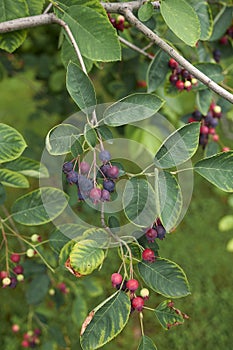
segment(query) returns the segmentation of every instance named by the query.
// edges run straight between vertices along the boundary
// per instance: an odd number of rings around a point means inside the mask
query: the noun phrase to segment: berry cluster
[[[226,31],[223,37],[221,37],[219,41],[221,45],[228,45],[228,44],[231,39],[233,39],[233,25],[231,25]]]
[[[193,88],[192,87],[197,85],[198,83],[197,79],[192,76],[187,70],[180,67],[178,62],[171,58],[168,63],[168,66],[172,69],[172,73],[169,78],[170,83],[174,86],[180,91],[184,90],[189,91]]]
[[[97,179],[91,178],[91,168],[90,164],[84,161],[80,162],[78,167],[78,171],[74,171],[74,166],[72,162],[67,162],[63,164],[63,171],[69,184],[71,185],[75,184],[78,189],[78,196],[79,200],[83,200],[89,198],[95,204],[101,201],[110,201],[110,193],[114,191],[115,187],[115,180],[117,180],[119,175],[119,169],[117,166],[110,164],[111,157],[110,153],[106,150],[102,150],[99,154],[99,158],[102,163],[101,167],[96,166],[98,174],[98,184],[96,183]]]
[[[130,24],[126,23],[125,18],[123,15],[119,15],[116,17],[112,17],[108,12],[108,17],[110,21],[113,26],[113,27],[117,29],[117,31],[123,31],[129,27],[129,25]]]
[[[219,141],[219,136],[216,132],[216,128],[218,124],[219,120],[222,116],[222,111],[220,106],[215,104],[216,103],[211,103],[208,113],[206,115],[202,115],[201,111],[195,110],[192,114],[192,115],[188,120],[189,123],[199,121],[201,121],[199,144],[203,147],[203,150],[205,148],[209,140],[209,136],[211,136],[212,141],[217,142]],[[223,147],[222,151],[226,151],[230,150],[227,147]]]
[[[29,331],[25,333],[24,332],[22,343],[21,341],[21,346],[24,348],[34,348],[38,345],[40,344],[40,338],[39,338],[41,335],[41,330],[38,328],[37,328],[33,331]]]
[[[130,279],[126,281],[123,281],[123,276],[119,273],[113,273],[111,277],[112,286],[115,288],[120,289],[126,292],[129,292],[130,294],[131,303],[132,311],[136,310],[140,312],[141,312],[144,306],[144,300],[148,299],[149,297],[149,290],[146,288],[142,288],[140,291],[140,296],[138,296],[134,293],[138,290],[139,286],[139,282],[135,279]]]
[[[19,254],[15,253],[12,253],[10,257],[11,262],[15,265],[14,266],[12,269],[12,273],[11,275],[6,271],[0,271],[0,276],[2,283],[3,288],[9,287],[11,288],[15,288],[18,283],[24,281],[24,277],[23,273],[24,271],[23,266],[19,264],[21,257]]]
[[[166,231],[159,218],[153,223],[153,225],[146,230],[145,235],[148,241],[148,242],[153,243],[155,240],[157,238],[161,240],[165,239]]]

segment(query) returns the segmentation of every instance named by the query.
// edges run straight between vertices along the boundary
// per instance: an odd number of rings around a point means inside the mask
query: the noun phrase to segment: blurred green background
[[[184,269],[190,282],[192,293],[189,297],[177,300],[174,305],[190,316],[183,326],[175,327],[165,332],[158,323],[153,312],[144,312],[145,333],[152,337],[159,350],[178,350],[182,349],[197,350],[229,350],[233,348],[233,308],[232,304],[233,288],[233,272],[232,267],[233,253],[226,251],[227,242],[232,238],[232,231],[222,232],[218,230],[218,222],[225,214],[232,214],[232,208],[227,204],[228,196],[218,191],[203,179],[196,175],[192,201],[185,218],[174,233],[168,235],[166,239],[160,243],[160,255],[174,261]],[[51,127],[61,122],[76,110],[65,88],[65,72],[57,46],[59,31],[55,26],[33,29],[29,37],[20,49],[13,56],[0,51],[0,122],[8,124],[22,132],[29,146],[24,154],[38,160],[44,147],[44,138]],[[148,61],[125,49],[126,63],[107,64],[100,70],[94,68],[91,74],[95,84],[99,103],[112,101],[134,91],[145,91],[137,85],[137,80],[145,80],[145,74]],[[61,304],[53,302],[48,295],[44,304],[38,307],[39,312],[48,316],[50,327],[55,329],[53,336],[56,343],[55,347],[50,343],[43,344],[43,335],[41,345],[37,347],[42,350],[61,349],[79,350],[79,328],[71,316],[69,295],[61,296]],[[2,349],[7,350],[21,349],[20,343],[22,337],[18,334],[12,335],[11,324],[18,321],[26,331],[28,308],[24,294],[25,286],[21,285],[14,290],[0,289],[1,302],[0,329]],[[113,292],[110,281],[113,263],[118,267],[119,260],[116,253],[112,252],[108,258],[111,263],[107,263],[99,273],[95,273],[95,277],[98,281],[99,291],[85,294],[88,311]],[[107,350],[120,349],[136,349],[140,336],[140,329],[138,315],[134,313],[124,331],[112,342],[103,347]],[[179,121],[182,116],[195,110],[194,93],[190,93],[176,98],[166,98],[167,104],[163,112],[175,125],[179,125]],[[71,281],[70,286],[78,289],[84,282],[68,277],[66,272],[61,271],[59,277],[62,281],[62,273]],[[154,307],[164,299],[153,293],[147,305]],[[6,201],[9,205],[19,192],[10,190]],[[64,339],[56,329],[57,325],[68,332]],[[39,230],[34,228],[28,229],[24,228],[24,234],[29,235]],[[47,226],[41,234],[47,237],[51,226]],[[232,148],[232,140],[225,138],[226,145]],[[1,251],[1,265],[3,262],[3,251]],[[32,187],[37,185],[32,181]],[[79,295],[82,302],[83,295]]]

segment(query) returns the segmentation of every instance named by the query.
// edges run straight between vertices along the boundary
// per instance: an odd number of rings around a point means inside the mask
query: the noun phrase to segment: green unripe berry
[[[31,258],[32,257],[34,256],[34,249],[30,248],[28,249],[27,249],[26,253],[27,257]]]
[[[11,279],[8,277],[6,277],[2,279],[2,282],[3,286],[9,286],[11,283]]]
[[[40,237],[38,234],[33,234],[31,237],[31,241],[35,243],[38,242],[38,241]]]
[[[24,275],[22,274],[18,274],[16,277],[18,282],[22,282],[24,279]]]
[[[55,289],[54,288],[50,288],[48,292],[50,296],[51,294],[51,296],[55,295]]]
[[[140,291],[140,296],[144,299],[148,299],[149,297],[149,290],[146,288],[142,288]]]

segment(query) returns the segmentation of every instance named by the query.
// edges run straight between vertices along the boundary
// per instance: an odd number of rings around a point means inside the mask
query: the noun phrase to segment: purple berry
[[[11,282],[9,286],[11,288],[15,288],[18,282],[16,278],[14,277],[9,278],[11,279]]]
[[[109,178],[116,179],[118,177],[119,173],[119,168],[116,166],[111,166],[113,167],[109,167],[107,171],[107,175]]]
[[[111,158],[111,154],[106,150],[104,150],[100,152],[99,155],[99,159],[104,162],[108,162]]]
[[[111,180],[105,180],[103,183],[103,185],[104,189],[110,192],[113,192],[115,188],[115,183]]]
[[[90,199],[92,199],[94,203],[98,202],[101,198],[101,189],[97,188],[94,188],[90,191],[89,195]]]
[[[90,164],[84,161],[82,161],[79,166],[79,168],[82,174],[85,174],[89,172],[90,168]]]
[[[177,74],[172,74],[171,76],[170,74],[169,80],[171,84],[175,86],[177,81],[179,80],[179,78]]]
[[[104,201],[109,201],[110,199],[110,194],[108,190],[104,189],[103,189],[101,193],[101,200]]]
[[[181,74],[184,79],[190,79],[191,78],[190,74],[186,69],[182,69]]]
[[[160,240],[164,239],[166,232],[165,228],[161,225],[158,225],[156,229],[157,231],[157,238],[161,239]]]
[[[151,228],[147,229],[147,230],[145,234],[148,241],[153,243],[154,242],[156,237],[157,237],[157,230],[154,229],[154,228]]]
[[[72,162],[67,162],[63,164],[63,172],[66,174],[70,172],[71,170],[72,172],[73,166]]]
[[[77,182],[78,180],[78,173],[72,170],[71,172],[70,170],[69,174],[68,172],[66,176],[67,180],[71,185]]]
[[[219,49],[215,49],[213,52],[213,57],[217,64],[218,62],[219,64],[221,57],[221,51]]]
[[[101,175],[107,176],[107,172],[110,167],[110,165],[109,164],[105,164],[100,167]]]
[[[82,194],[83,193],[89,193],[90,191],[93,187],[93,182],[85,176],[83,175],[78,175],[78,186]]]
[[[23,270],[23,266],[19,265],[18,265],[13,268],[13,272],[16,274],[23,274],[24,268]]]
[[[192,117],[197,121],[201,121],[202,119],[202,115],[200,111],[196,110],[192,113]]]

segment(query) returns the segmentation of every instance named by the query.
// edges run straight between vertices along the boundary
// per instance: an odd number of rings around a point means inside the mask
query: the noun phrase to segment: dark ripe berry
[[[18,275],[19,274],[23,274],[24,268],[23,270],[23,266],[19,265],[18,265],[13,268],[13,272]]]
[[[34,330],[34,334],[38,336],[41,335],[42,331],[41,333],[41,329],[37,328]]]
[[[184,89],[184,82],[182,80],[178,80],[176,83],[176,88],[181,91]]]
[[[90,168],[90,164],[88,162],[82,161],[79,166],[80,172],[83,174],[85,174],[89,172]]]
[[[199,144],[203,146],[203,150],[204,149],[208,142],[208,134],[201,134],[199,140]]]
[[[101,166],[100,169],[101,173],[105,176],[107,176],[107,172],[110,167],[110,165],[109,164],[105,164]]]
[[[170,74],[169,80],[171,84],[175,86],[177,81],[179,80],[179,78],[177,74],[172,74],[171,76]]]
[[[147,248],[143,251],[142,255],[142,259],[149,262],[154,262],[156,257],[155,258],[155,254],[154,251],[148,248]]]
[[[110,192],[113,192],[115,188],[115,183],[111,180],[105,180],[104,182],[103,180],[103,185],[104,189]]]
[[[217,64],[218,62],[219,64],[221,57],[221,51],[219,49],[215,49],[213,52],[213,57]]]
[[[190,79],[191,78],[190,74],[186,69],[182,69],[181,72],[182,77],[185,79]]]
[[[134,292],[138,289],[139,285],[138,281],[134,279],[130,279],[132,280],[128,280],[126,284],[126,287],[129,291]]]
[[[9,286],[11,288],[15,288],[17,284],[18,283],[17,278],[13,277],[11,277],[11,282]]]
[[[66,174],[73,170],[73,166],[72,162],[67,162],[63,164],[63,172]]]
[[[171,57],[168,64],[170,68],[174,69],[178,68],[179,65],[178,62],[177,62],[172,58]]]
[[[84,193],[81,193],[78,187],[78,199],[79,201],[83,201],[86,197],[85,197]]]
[[[20,255],[16,253],[12,253],[14,254],[11,254],[10,259],[12,262],[17,263],[20,261]]]
[[[107,162],[111,159],[111,155],[109,151],[106,150],[102,150],[99,154],[99,159],[103,162]]]
[[[193,118],[197,121],[201,121],[202,119],[202,113],[200,111],[196,110],[192,113]]]
[[[148,241],[150,242],[154,242],[156,237],[157,237],[157,230],[156,230],[153,228],[149,228],[146,232],[145,234]]]
[[[101,189],[99,188],[94,188],[90,191],[89,196],[94,202],[95,202],[99,201],[101,198]]]
[[[69,174],[68,172],[66,176],[68,183],[72,185],[73,184],[75,184],[78,180],[78,173],[72,170],[71,172],[70,170]]]
[[[221,37],[219,41],[221,45],[227,45],[228,43],[228,38],[226,35],[222,37],[222,39]]]
[[[229,37],[233,38],[233,26],[229,27],[231,28],[228,28],[227,32],[226,32],[228,36],[231,36]]]
[[[93,182],[85,176],[83,175],[78,175],[78,186],[81,193],[81,194],[85,193],[84,194],[91,192],[90,191],[93,187]]]
[[[162,225],[158,225],[157,228],[157,236],[160,240],[164,239],[165,235],[166,235],[166,231],[165,229]]]
[[[113,286],[115,288],[122,283],[123,278],[121,274],[117,273],[113,273],[111,276],[112,287]]]
[[[118,177],[119,173],[119,168],[116,166],[112,166],[108,168],[107,171],[107,175],[109,178],[116,179]]]
[[[136,297],[132,299],[131,304],[133,308],[134,309],[138,311],[142,311],[144,304],[144,299],[141,297]]]
[[[101,200],[104,201],[109,201],[110,199],[110,194],[108,190],[104,189],[103,189],[101,193]]]
[[[204,120],[205,120],[205,124],[213,128],[215,128],[218,124],[218,119],[213,117],[211,112],[208,112]]]
[[[209,133],[209,129],[208,126],[202,125],[200,129],[200,133],[203,134],[208,134]]]

